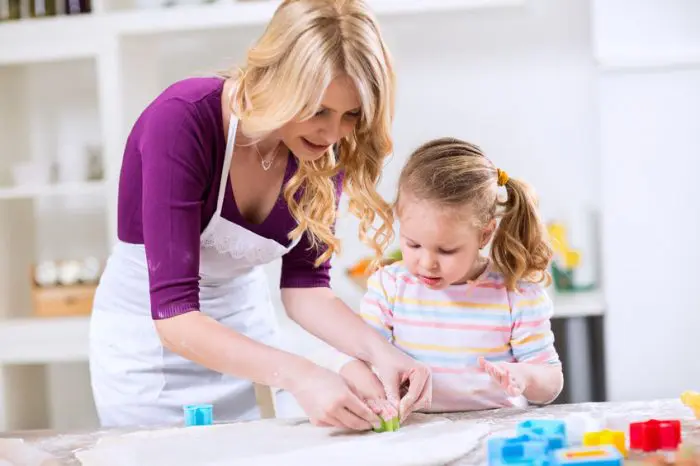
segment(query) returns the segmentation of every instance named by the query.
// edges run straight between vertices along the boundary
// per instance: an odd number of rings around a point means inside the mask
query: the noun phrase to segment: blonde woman
[[[103,426],[182,424],[183,404],[212,403],[217,422],[257,417],[253,382],[278,387],[292,394],[314,423],[363,430],[379,425],[380,419],[338,374],[274,347],[273,313],[266,279],[260,266],[281,258],[281,294],[287,314],[302,327],[347,354],[369,362],[382,377],[390,400],[398,400],[400,386],[409,383],[409,392],[400,402],[404,414],[430,398],[430,371],[390,345],[353,313],[329,288],[329,259],[340,247],[333,230],[338,199],[343,189],[349,197],[351,209],[361,220],[360,236],[380,254],[392,237],[390,208],[374,189],[392,143],[390,135],[394,104],[394,78],[392,65],[376,21],[362,0],[286,0],[280,5],[259,41],[250,49],[244,66],[224,77],[186,79],[169,87],[144,110],[127,139],[118,194],[118,241],[105,270],[95,298],[91,332],[91,369],[94,397]]]

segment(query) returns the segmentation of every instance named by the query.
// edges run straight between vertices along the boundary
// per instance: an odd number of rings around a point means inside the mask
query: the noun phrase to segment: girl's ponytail
[[[523,182],[509,178],[505,172],[498,170],[498,184],[506,187],[507,199],[498,205],[503,209],[499,225],[495,233],[491,249],[491,257],[498,269],[503,273],[507,289],[511,291],[516,289],[518,280],[549,283],[551,279],[548,270],[553,253],[547,237],[546,228],[540,217],[537,207],[537,201],[534,193],[528,185]]]

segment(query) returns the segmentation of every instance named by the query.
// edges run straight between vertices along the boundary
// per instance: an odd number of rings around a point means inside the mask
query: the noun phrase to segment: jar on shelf
[[[70,15],[82,14],[91,12],[91,0],[64,0],[64,4],[65,14]]]
[[[20,0],[0,0],[0,22],[4,21],[15,20],[20,19],[21,15],[21,9]]]
[[[29,0],[29,16],[33,18],[49,16],[55,16],[57,13],[57,0]]]

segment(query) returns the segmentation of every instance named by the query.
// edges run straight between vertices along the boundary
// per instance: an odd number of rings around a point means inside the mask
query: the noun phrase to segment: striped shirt
[[[478,358],[482,356],[489,361],[522,362],[545,364],[560,364],[550,323],[553,310],[552,303],[541,285],[527,282],[519,282],[516,291],[508,292],[505,287],[503,275],[489,266],[479,278],[466,284],[453,285],[443,290],[434,290],[422,285],[401,262],[382,268],[368,279],[368,289],[362,301],[360,316],[395,346],[431,368],[433,376],[433,400],[431,411],[460,411],[513,406],[525,406],[528,402],[522,397],[509,397],[478,365]]]

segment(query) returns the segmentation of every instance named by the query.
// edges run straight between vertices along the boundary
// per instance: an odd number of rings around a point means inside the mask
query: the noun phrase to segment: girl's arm
[[[480,367],[484,370],[511,396],[523,395],[530,403],[541,405],[546,405],[555,400],[563,387],[563,376],[561,364],[513,363],[504,362],[496,363],[488,362],[482,356],[479,360]]]
[[[511,396],[523,395],[530,402],[536,404],[548,404],[555,400],[563,388],[563,374],[560,360],[554,345],[554,336],[551,330],[551,318],[553,314],[553,305],[543,288],[536,284],[521,284],[521,290],[508,294],[511,301],[512,327],[510,345],[516,362],[489,362],[482,357],[479,361],[480,366]]]
[[[395,348],[370,327],[328,288],[320,287],[318,288],[286,288],[281,291],[282,302],[289,317],[312,334],[328,343],[341,352],[361,360],[371,362],[384,352],[391,351]]]
[[[368,290],[362,302],[360,316],[356,314],[327,288],[283,289],[282,296],[288,315],[303,327],[344,354],[337,356],[344,362],[356,358],[367,363],[373,367],[382,383],[386,396],[404,418],[418,406],[427,406],[432,395],[429,369],[392,345],[391,314],[386,287],[390,288],[393,283],[380,269],[368,281]],[[400,385],[408,381],[408,392],[401,398]],[[373,393],[359,394],[368,399]],[[354,371],[368,375],[367,371]],[[369,386],[369,382],[361,385]]]
[[[563,387],[563,374],[561,364],[547,365],[522,363],[517,365],[522,370],[526,385],[523,394],[527,400],[533,403],[542,405],[551,403],[559,394]]]

